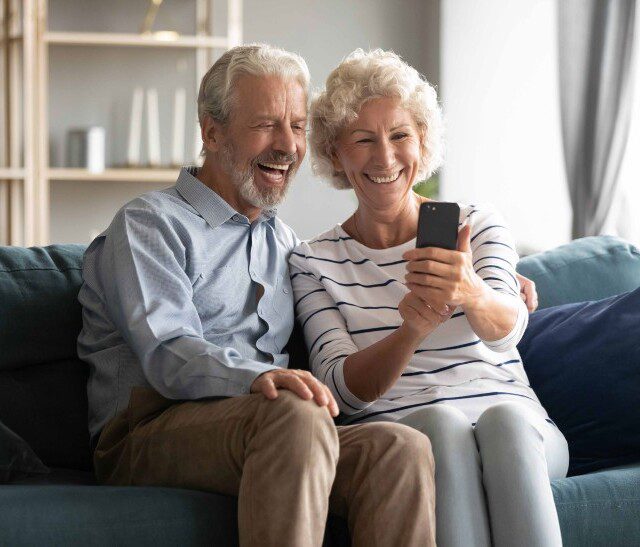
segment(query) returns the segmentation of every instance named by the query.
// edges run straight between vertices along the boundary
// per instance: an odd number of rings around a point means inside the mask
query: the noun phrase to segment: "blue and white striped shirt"
[[[253,380],[263,372],[288,365],[288,356],[283,352],[294,323],[292,293],[287,261],[298,240],[293,231],[276,217],[274,211],[266,212],[252,223],[196,178],[195,169],[182,169],[175,185],[169,189],[147,193],[124,206],[116,215],[108,229],[92,242],[84,255],[83,284],[78,297],[83,307],[83,327],[78,340],[78,354],[91,366],[88,386],[90,431],[93,439],[114,415],[127,407],[132,386],[151,386],[163,396],[173,399],[197,399],[215,396],[234,396],[248,393]],[[258,300],[258,285],[264,287],[264,293]]]
[[[518,316],[512,331],[500,341],[481,340],[474,332],[461,307],[425,339],[394,386],[375,402],[363,402],[350,392],[344,380],[343,368],[346,357],[365,348],[389,335],[403,323],[397,306],[408,291],[404,283],[406,263],[401,254],[415,246],[415,239],[389,249],[371,249],[354,240],[339,226],[298,246],[291,255],[290,264],[298,319],[303,326],[313,374],[330,387],[348,423],[372,420],[396,420],[425,405],[444,403],[456,406],[474,423],[483,410],[499,401],[518,400],[538,411],[546,418],[546,414],[530,386],[516,347],[528,323],[527,309],[519,296],[520,287],[514,273],[518,259],[513,239],[502,218],[488,207],[461,206],[460,224],[469,223],[471,227],[471,245],[475,272],[493,289],[512,296],[518,304]]]

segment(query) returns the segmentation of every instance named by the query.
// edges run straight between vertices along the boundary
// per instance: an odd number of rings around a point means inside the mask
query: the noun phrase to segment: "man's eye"
[[[393,136],[393,139],[398,140],[402,140],[402,139],[407,137],[408,135],[405,133],[398,133]]]
[[[294,124],[293,126],[292,124],[292,129],[296,132],[304,132],[306,128],[304,125],[298,124]]]

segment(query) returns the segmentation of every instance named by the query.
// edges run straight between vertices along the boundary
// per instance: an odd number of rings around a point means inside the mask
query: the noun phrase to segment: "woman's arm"
[[[478,232],[478,236],[484,234],[483,241],[476,243],[477,246],[492,245],[491,255],[479,251],[476,257],[471,250],[471,229],[468,225],[462,228],[459,234],[459,243],[456,251],[435,248],[413,249],[403,256],[410,261],[407,267],[409,272],[406,276],[407,286],[427,304],[434,306],[462,306],[473,330],[488,346],[497,351],[505,351],[515,346],[523,332],[527,321],[525,305],[519,296],[519,288],[512,262],[506,258],[511,254],[515,255],[514,264],[518,257],[509,243],[498,241],[501,237],[495,232],[506,232],[506,227],[495,223]],[[502,251],[503,246],[510,251]],[[479,274],[484,270],[483,277]]]
[[[400,303],[399,310],[403,323],[392,334],[364,349],[352,354],[346,358],[343,367],[345,383],[352,393],[364,401],[375,401],[393,386],[399,378],[421,343],[443,322],[450,318],[453,309],[443,316],[423,304],[417,296],[409,292]]]
[[[363,350],[359,350],[351,337],[344,319],[335,302],[319,279],[319,273],[308,263],[312,252],[308,245],[303,243],[295,250],[290,259],[290,268],[296,305],[296,317],[303,329],[308,350],[312,373],[330,388],[343,414],[352,414],[362,411],[393,385],[401,374],[420,343],[441,323],[449,318],[453,311],[447,308],[446,315],[441,315],[426,306],[414,295],[409,292],[397,307],[404,322],[388,336]]]

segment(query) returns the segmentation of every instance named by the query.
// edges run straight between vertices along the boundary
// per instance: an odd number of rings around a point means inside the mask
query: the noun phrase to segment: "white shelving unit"
[[[4,88],[5,127],[2,135],[5,148],[1,157],[5,159],[0,165],[0,244],[23,245],[45,245],[50,243],[50,182],[54,180],[83,182],[98,181],[106,184],[121,182],[156,182],[164,184],[175,181],[177,169],[109,168],[99,174],[82,169],[49,167],[49,51],[51,47],[64,46],[171,48],[186,48],[194,50],[196,61],[194,78],[197,85],[214,60],[214,50],[223,50],[242,44],[242,0],[227,0],[227,36],[213,36],[213,0],[193,0],[196,17],[196,27],[194,35],[146,34],[94,32],[55,32],[48,30],[49,0],[0,0],[1,43],[5,69]]]

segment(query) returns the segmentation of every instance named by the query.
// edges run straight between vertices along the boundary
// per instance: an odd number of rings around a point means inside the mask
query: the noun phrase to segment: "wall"
[[[438,44],[439,0],[433,0],[297,0],[244,0],[244,40],[266,42],[300,53],[307,61],[313,78],[312,86],[320,86],[339,60],[357,47],[394,49],[436,84],[439,70]],[[125,158],[129,107],[132,88],[140,83],[158,88],[160,100],[163,160],[169,159],[172,93],[176,86],[185,85],[195,99],[196,83],[184,75],[193,73],[193,54],[180,50],[151,51],[144,48],[77,48],[57,46],[51,50],[51,165],[63,165],[66,133],[73,126],[102,125],[108,130],[107,157],[111,165],[121,165]],[[67,182],[53,181],[51,194],[52,242],[87,242],[94,233],[105,228],[117,209],[130,198],[159,185],[134,183]],[[352,192],[334,190],[313,177],[306,159],[280,213],[303,238],[307,238],[347,218],[356,204]],[[51,27],[56,30],[68,30],[136,32],[147,2],[117,0],[107,3],[89,0],[82,11],[75,9],[73,0],[51,0],[50,5]],[[163,3],[155,29],[193,29],[193,3],[174,0]],[[190,103],[186,119],[193,120],[195,115],[194,103]],[[187,131],[187,142],[193,151],[191,132]]]
[[[560,131],[555,0],[496,0],[477,2],[462,0],[442,0],[441,8],[440,90],[447,121],[447,158],[442,174],[442,199],[491,202],[502,212],[514,232],[520,252],[549,248],[570,240],[570,208],[564,172]]]

